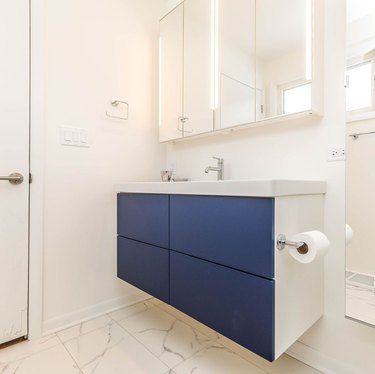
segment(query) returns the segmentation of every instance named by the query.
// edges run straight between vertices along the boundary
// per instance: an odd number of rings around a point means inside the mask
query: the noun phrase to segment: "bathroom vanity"
[[[193,182],[179,183],[127,183],[116,185],[118,225],[117,267],[118,277],[183,312],[266,359],[272,361],[276,359],[323,315],[323,259],[307,264],[301,264],[290,256],[287,249],[278,250],[274,239],[281,233],[288,238],[299,232],[323,229],[323,212],[325,181],[254,180],[250,181]]]

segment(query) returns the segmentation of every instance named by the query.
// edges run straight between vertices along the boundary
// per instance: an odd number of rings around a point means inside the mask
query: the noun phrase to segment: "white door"
[[[29,0],[0,0],[0,177],[0,307],[0,344],[27,335],[28,259],[28,240],[29,170]],[[20,184],[12,184],[3,178],[13,173],[20,173],[26,179]]]

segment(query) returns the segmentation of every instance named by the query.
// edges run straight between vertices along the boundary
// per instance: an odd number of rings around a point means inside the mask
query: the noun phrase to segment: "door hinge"
[[[31,184],[33,180],[33,177],[31,173],[29,173],[29,184]]]

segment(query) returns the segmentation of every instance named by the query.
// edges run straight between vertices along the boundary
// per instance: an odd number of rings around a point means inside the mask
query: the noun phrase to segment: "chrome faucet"
[[[217,176],[217,180],[224,180],[224,159],[216,157],[213,157],[214,160],[215,158],[218,162],[218,166],[216,167],[212,167],[210,166],[205,169],[205,170],[206,175],[209,171],[215,171],[218,173]]]

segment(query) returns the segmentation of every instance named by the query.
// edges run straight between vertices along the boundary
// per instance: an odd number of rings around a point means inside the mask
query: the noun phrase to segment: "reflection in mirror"
[[[375,220],[375,169],[372,162],[375,158],[375,115],[374,100],[375,22],[375,2],[371,0],[347,0],[348,11],[347,15],[347,74],[346,78],[347,96],[346,105],[348,122],[346,126],[347,142],[346,148],[347,186],[346,190],[347,222],[346,279],[346,316],[375,326],[375,250],[372,246]]]
[[[219,0],[218,5],[219,75],[220,95],[220,127],[223,128],[254,122],[256,118],[255,109],[255,96],[261,93],[256,93],[255,64],[255,0]]]
[[[256,18],[257,82],[257,120],[283,115],[307,111],[311,110],[312,103],[311,98],[311,76],[312,54],[311,50],[312,38],[312,7],[311,0],[277,0],[261,0],[256,2]]]

